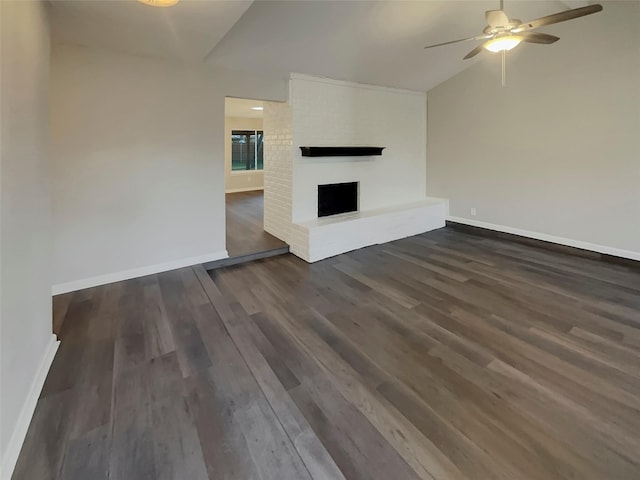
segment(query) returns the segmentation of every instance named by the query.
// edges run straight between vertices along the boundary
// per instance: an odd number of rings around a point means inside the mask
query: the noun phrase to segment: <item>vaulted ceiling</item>
[[[285,77],[291,72],[321,75],[339,79],[425,91],[490,54],[484,53],[471,60],[462,60],[463,56],[476,45],[471,41],[425,51],[423,46],[478,34],[485,27],[484,11],[499,8],[499,0],[438,1],[242,1],[181,0],[175,7],[153,8],[134,1],[84,0],[52,0],[53,41],[99,47],[139,54],[206,62],[211,65],[254,74]],[[527,20],[585,4],[571,1],[506,0],[504,9],[510,17]],[[523,45],[520,49],[555,48],[541,45]]]

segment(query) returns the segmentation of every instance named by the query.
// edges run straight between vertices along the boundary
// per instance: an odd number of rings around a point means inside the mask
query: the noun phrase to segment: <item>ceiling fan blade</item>
[[[481,44],[469,52],[463,59],[467,59],[471,58],[475,56],[481,52],[483,48],[482,44]]]
[[[450,41],[436,44],[423,47],[426,49],[447,45],[466,41],[486,39],[491,37],[491,35],[479,35],[477,36],[471,37]]]
[[[565,11],[539,18],[538,19],[523,23],[511,31],[513,33],[518,33],[548,25],[566,21],[599,12],[603,10],[602,5],[598,4],[591,5]]]
[[[509,24],[509,20],[506,14],[501,10],[490,10],[485,12],[485,17],[487,22],[490,27],[494,28],[501,27],[505,27]]]
[[[559,40],[559,37],[543,33],[535,32],[523,32],[517,35],[522,36],[522,41],[530,43],[543,44],[550,44],[555,42]]]

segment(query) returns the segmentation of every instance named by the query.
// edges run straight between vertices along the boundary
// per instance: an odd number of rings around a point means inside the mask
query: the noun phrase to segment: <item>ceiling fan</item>
[[[476,41],[483,40],[483,43],[477,46],[462,58],[466,60],[475,56],[485,49],[491,52],[503,52],[503,84],[504,86],[504,56],[505,52],[514,48],[522,42],[542,44],[550,44],[558,41],[559,37],[539,32],[532,32],[532,30],[548,25],[562,22],[599,12],[603,10],[602,4],[595,4],[564,11],[526,22],[516,19],[509,19],[503,9],[503,0],[500,0],[500,9],[485,11],[485,17],[488,24],[484,29],[482,34],[466,38],[445,42],[424,47],[426,49],[452,44],[468,41]]]

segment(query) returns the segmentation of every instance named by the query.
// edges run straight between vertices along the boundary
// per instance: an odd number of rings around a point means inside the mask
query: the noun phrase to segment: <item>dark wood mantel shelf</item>
[[[362,146],[301,146],[300,148],[303,156],[310,157],[325,157],[348,156],[378,156],[382,155],[382,150],[386,147]]]

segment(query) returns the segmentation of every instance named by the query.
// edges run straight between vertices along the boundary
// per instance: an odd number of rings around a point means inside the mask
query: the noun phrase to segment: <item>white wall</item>
[[[526,45],[518,47],[507,59],[507,88],[501,88],[499,58],[486,55],[486,60],[428,92],[428,143],[427,186],[430,194],[450,199],[450,214],[461,222],[486,224],[493,228],[517,232],[608,253],[640,259],[640,38],[640,2],[604,2],[604,11],[595,15],[548,27],[544,31],[561,37],[560,41],[550,46]],[[470,215],[470,208],[477,208],[477,216]]]
[[[49,26],[45,5],[41,2],[1,1],[0,6],[1,28],[1,71],[0,198],[1,209],[0,234],[0,449],[0,479],[10,478],[33,411],[57,344],[52,331],[51,300],[51,208],[50,204],[48,143],[49,49]]]
[[[229,96],[282,100],[286,98],[286,81],[209,70],[173,62],[68,45],[56,45],[52,57],[52,152],[54,168],[53,208],[54,220],[54,292],[61,292],[219,258],[225,254],[224,215],[224,97]]]
[[[225,119],[225,184],[226,192],[233,192],[262,189],[264,185],[263,171],[238,171],[232,172],[231,167],[231,155],[232,151],[231,138],[231,134],[232,130],[263,130],[263,118],[253,118],[235,117],[227,116]]]
[[[293,116],[293,222],[306,221],[317,217],[317,184],[360,181],[360,210],[364,211],[423,200],[426,195],[426,94],[338,81],[316,77],[293,75],[290,84],[290,94]],[[355,145],[386,146],[381,157],[310,158],[301,156],[299,146],[326,146]]]

